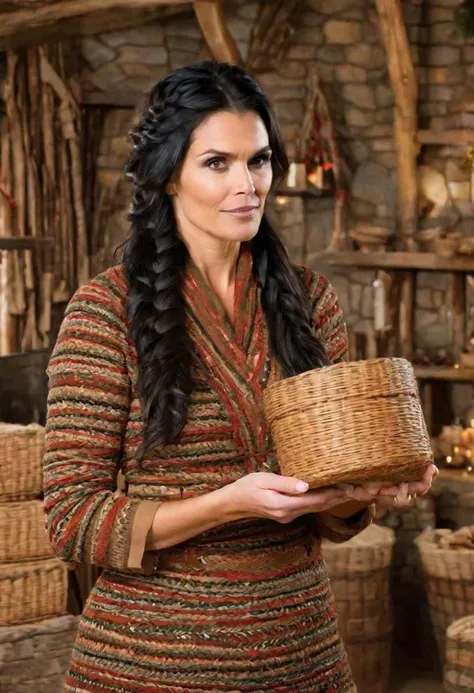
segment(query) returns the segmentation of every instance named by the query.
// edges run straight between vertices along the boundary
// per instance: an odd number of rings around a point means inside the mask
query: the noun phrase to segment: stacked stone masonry
[[[327,95],[339,145],[351,180],[346,222],[348,229],[361,220],[379,220],[395,228],[397,188],[396,161],[393,138],[393,98],[374,0],[305,0],[294,16],[290,41],[282,63],[257,76],[275,109],[291,159],[295,154],[295,142],[303,119],[307,76],[310,65],[317,65]],[[420,127],[440,130],[472,126],[474,115],[463,110],[474,87],[474,38],[463,34],[455,17],[461,0],[408,0],[402,4],[419,85]],[[185,16],[127,30],[98,35],[83,40],[84,65],[83,86],[86,94],[124,93],[136,96],[137,108],[141,107],[143,93],[168,71],[207,57],[204,39],[194,16]],[[315,266],[314,254],[328,246],[333,224],[333,200],[290,200],[286,208],[269,210],[295,260]],[[469,233],[473,209],[471,172],[466,162],[466,149],[456,147],[424,146],[419,161],[441,175],[441,185],[446,186],[447,208],[436,213],[447,215],[463,233]],[[416,318],[418,346],[432,351],[449,346],[449,311],[445,310],[447,283],[442,275],[421,276]],[[338,289],[349,325],[362,330],[372,319],[371,283],[374,277],[372,272],[349,271],[328,273]],[[100,164],[105,176],[120,176],[128,149],[127,135],[135,112],[131,110],[111,109],[109,117],[114,125],[106,126]],[[243,55],[247,57],[249,40],[260,3],[231,0],[226,5],[227,21]],[[110,217],[107,246],[100,260],[105,265],[113,261],[111,250],[127,236],[128,186],[118,185],[117,209]]]

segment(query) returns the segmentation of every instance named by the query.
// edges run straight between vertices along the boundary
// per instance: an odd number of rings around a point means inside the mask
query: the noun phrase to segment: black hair
[[[192,388],[191,371],[191,348],[185,325],[185,307],[182,292],[182,283],[188,257],[187,248],[179,235],[170,196],[166,192],[166,186],[184,161],[194,129],[211,114],[219,111],[256,112],[267,129],[272,155],[271,163],[275,182],[281,179],[288,169],[288,161],[276,121],[262,89],[246,71],[239,67],[207,61],[172,72],[152,89],[144,113],[132,136],[134,147],[126,170],[133,183],[134,193],[130,217],[132,232],[124,247],[124,265],[129,287],[127,311],[130,323],[130,335],[136,345],[139,363],[139,387],[144,413],[145,430],[142,454],[158,445],[176,440],[186,422],[188,402]],[[281,365],[285,378],[325,364],[327,360],[324,348],[314,334],[309,301],[302,282],[290,262],[283,244],[264,215],[257,233],[251,243],[254,271],[261,286],[261,301],[269,332],[271,352]]]

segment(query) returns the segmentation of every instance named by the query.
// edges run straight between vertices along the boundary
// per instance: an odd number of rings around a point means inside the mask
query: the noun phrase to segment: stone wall
[[[349,230],[357,221],[383,218],[385,224],[395,227],[397,183],[392,129],[393,117],[393,96],[389,83],[385,55],[373,0],[304,0],[302,10],[294,15],[291,41],[282,64],[257,76],[275,108],[290,158],[294,156],[296,139],[303,117],[307,75],[310,66],[317,65],[335,123],[338,142],[351,180],[346,223]],[[98,35],[83,40],[83,52],[86,64],[83,74],[83,86],[87,100],[97,103],[112,103],[118,92],[139,106],[145,91],[170,70],[206,58],[206,47],[196,20],[190,16],[127,30]],[[461,0],[407,0],[403,5],[410,42],[420,84],[419,108],[422,127],[442,129],[470,125],[474,116],[464,112],[474,80],[474,40],[464,36],[455,23],[455,11]],[[333,225],[333,199],[291,200],[282,208],[269,204],[271,214],[295,260],[326,271],[316,265],[315,254],[328,245]],[[463,231],[468,231],[472,209],[470,172],[465,166],[465,152],[461,147],[423,147],[421,159],[424,166],[440,174],[448,192],[448,212]],[[447,284],[445,275],[422,274],[419,278],[416,339],[419,346],[430,351],[449,346],[450,311],[447,307]],[[357,271],[327,272],[338,290],[349,326],[362,333],[372,322],[373,303],[371,286],[375,273]],[[107,124],[100,166],[118,171],[123,167],[128,147],[126,138],[133,115],[133,108],[120,114],[112,108],[109,115],[115,126],[109,130]],[[245,58],[259,2],[229,1],[226,6],[229,26]],[[127,187],[120,185],[117,197],[120,202],[111,217],[106,249],[100,258],[105,265],[111,262],[111,248],[123,240],[127,232],[125,213],[128,203]]]

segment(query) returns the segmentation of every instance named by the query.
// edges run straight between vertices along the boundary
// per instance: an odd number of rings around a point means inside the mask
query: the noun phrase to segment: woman
[[[287,161],[274,118],[260,87],[243,70],[223,64],[205,63],[175,72],[156,85],[134,137],[134,147],[128,169],[134,188],[131,237],[126,245],[123,265],[110,269],[81,288],[70,302],[49,367],[50,384],[45,465],[46,510],[51,541],[62,559],[95,564],[105,569],[85,605],[66,683],[66,692],[226,692],[346,693],[356,691],[337,630],[334,606],[320,549],[321,536],[342,542],[369,524],[374,501],[406,505],[411,494],[428,490],[434,467],[420,483],[391,488],[332,488],[309,492],[301,480],[280,476],[261,405],[262,391],[271,381],[343,359],[347,348],[345,326],[333,289],[321,275],[291,267],[281,243],[262,212],[272,184],[286,171]],[[126,494],[117,492],[116,479],[120,467],[126,477]]]

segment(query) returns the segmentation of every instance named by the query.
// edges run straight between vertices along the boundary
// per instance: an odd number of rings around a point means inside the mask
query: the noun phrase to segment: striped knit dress
[[[320,548],[321,535],[342,542],[369,524],[370,511],[342,521],[325,514],[307,515],[286,526],[270,520],[253,519],[228,523],[160,553],[145,551],[145,539],[161,503],[207,493],[254,471],[279,471],[261,406],[261,393],[270,380],[281,377],[270,356],[258,285],[253,276],[251,254],[243,249],[237,268],[234,322],[229,320],[195,267],[189,267],[184,286],[188,329],[193,345],[193,386],[187,423],[178,442],[157,448],[139,468],[135,459],[142,436],[142,412],[137,390],[137,354],[127,330],[126,309],[127,286],[122,266],[112,268],[82,287],[70,301],[48,369],[50,381],[45,460],[45,505],[50,539],[58,555],[65,560],[93,564],[104,568],[84,608],[65,686],[65,693],[355,693],[355,688],[338,633],[334,605]],[[316,329],[332,361],[343,357],[347,345],[343,318],[333,289],[322,276],[302,269],[311,299]],[[126,480],[126,492],[117,491],[117,473],[121,468]]]

